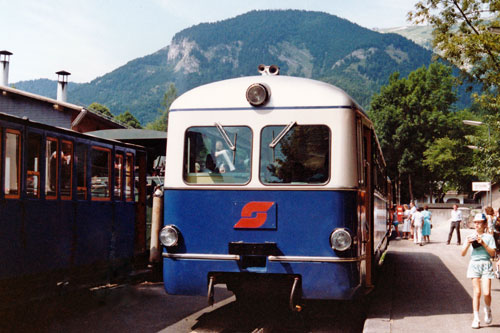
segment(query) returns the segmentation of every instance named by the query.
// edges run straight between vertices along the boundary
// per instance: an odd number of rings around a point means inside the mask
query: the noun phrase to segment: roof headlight
[[[177,228],[175,226],[171,225],[167,225],[161,230],[159,238],[160,238],[160,242],[166,247],[173,247],[177,245],[179,240],[179,232]]]
[[[340,251],[344,251],[350,248],[352,244],[352,238],[350,234],[346,229],[340,228],[339,229],[335,229],[330,236],[330,242],[332,249]]]
[[[261,106],[265,105],[268,101],[270,96],[270,90],[263,84],[260,83],[256,83],[249,86],[246,92],[246,98],[249,103],[254,106]]]

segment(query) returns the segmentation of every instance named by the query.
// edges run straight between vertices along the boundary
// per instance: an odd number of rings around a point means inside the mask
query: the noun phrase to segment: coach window
[[[77,144],[75,151],[76,176],[77,186],[77,199],[82,200],[87,200],[87,146],[82,144]]]
[[[39,198],[40,190],[40,167],[41,145],[42,140],[41,135],[33,133],[28,133],[27,144],[27,155],[26,188],[26,196],[29,198]]]
[[[119,153],[118,152],[115,156],[114,169],[115,184],[114,189],[114,194],[115,200],[122,200],[122,192],[123,166],[124,168],[123,161],[124,161],[123,154]]]
[[[109,149],[97,147],[93,147],[91,151],[91,192],[92,200],[106,200],[110,199],[110,179],[111,169],[110,165],[111,161],[111,150]]]
[[[286,126],[269,126],[262,129],[261,138],[260,177],[263,184],[287,184],[298,185],[321,184],[326,183],[329,177],[330,169],[330,132],[327,126],[323,125],[299,125],[292,123]]]
[[[189,184],[202,184],[206,185],[215,184],[244,184],[249,182],[250,178],[252,137],[252,132],[249,127],[239,126],[224,126],[217,124],[216,126],[204,127],[193,127],[188,129],[185,136],[183,177],[185,182]]]
[[[46,199],[57,199],[57,186],[58,172],[57,168],[58,154],[58,140],[55,138],[48,137],[46,141],[46,153],[45,186],[45,191]]]
[[[69,201],[72,197],[72,177],[73,155],[73,143],[70,141],[61,140],[61,198]]]
[[[16,130],[6,129],[5,138],[5,153],[4,176],[4,180],[5,198],[19,198],[20,193],[19,189],[20,183],[20,153],[21,149],[20,132]]]
[[[133,155],[129,153],[126,154],[125,175],[125,197],[126,201],[134,201],[134,194],[133,190],[134,186],[134,162]]]

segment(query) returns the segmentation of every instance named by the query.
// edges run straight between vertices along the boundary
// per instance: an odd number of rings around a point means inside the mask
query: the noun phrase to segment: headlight
[[[159,238],[160,238],[160,242],[166,247],[172,247],[177,245],[178,243],[179,237],[179,233],[176,227],[172,225],[167,225],[161,230]]]
[[[258,83],[257,83],[250,85],[246,92],[246,96],[247,100],[251,105],[256,106],[262,106],[266,104],[270,96],[270,91],[264,84]]]
[[[350,248],[352,244],[352,238],[349,232],[345,229],[340,228],[333,231],[330,237],[330,242],[332,249],[340,251],[344,251]]]

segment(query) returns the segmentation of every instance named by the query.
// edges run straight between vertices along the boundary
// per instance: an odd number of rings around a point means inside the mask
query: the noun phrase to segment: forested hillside
[[[128,110],[144,124],[155,119],[161,106],[162,99],[170,83],[174,83],[179,93],[211,81],[246,75],[256,75],[258,64],[278,64],[282,74],[315,78],[335,84],[349,93],[364,107],[369,106],[371,96],[380,89],[381,85],[386,84],[391,73],[398,71],[404,76],[423,65],[429,65],[432,52],[397,34],[383,34],[367,29],[336,16],[324,13],[293,10],[282,11],[254,11],[226,20],[214,23],[203,23],[181,31],[174,36],[170,45],[150,55],[133,60],[121,67],[86,84],[70,85],[68,96],[70,102],[85,105],[95,102],[108,106],[114,115]],[[33,81],[28,89],[23,81],[15,84],[17,88],[33,91]]]

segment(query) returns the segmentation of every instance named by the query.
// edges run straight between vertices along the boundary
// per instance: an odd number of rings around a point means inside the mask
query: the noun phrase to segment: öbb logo
[[[241,217],[239,221],[234,225],[234,228],[259,228],[263,226],[266,222],[268,218],[268,211],[274,206],[275,202],[257,202],[253,201],[255,202],[250,202],[243,206],[241,213]]]

